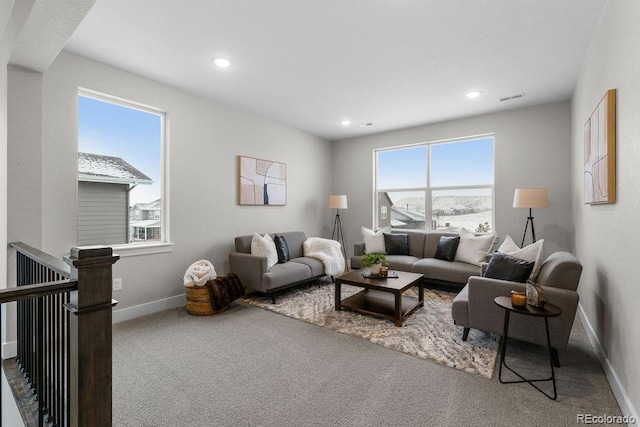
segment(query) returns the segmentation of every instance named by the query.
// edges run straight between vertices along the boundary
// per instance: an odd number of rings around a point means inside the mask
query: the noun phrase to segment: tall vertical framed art
[[[257,205],[282,206],[286,204],[286,186],[287,182],[286,171],[286,164],[273,161],[265,160],[242,156],[238,156],[238,173],[239,177],[238,188],[238,205]]]
[[[610,89],[604,96],[584,126],[584,195],[586,204],[604,204],[616,202],[616,89]]]

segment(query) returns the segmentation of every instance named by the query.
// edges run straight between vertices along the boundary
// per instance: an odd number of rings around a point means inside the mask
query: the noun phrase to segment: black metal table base
[[[548,322],[548,318],[544,317],[545,326],[551,371],[551,375],[549,378],[535,379],[527,379],[513,369],[508,366],[505,361],[510,314],[510,310],[505,310],[504,330],[501,342],[501,358],[499,370],[499,381],[504,384],[523,383],[527,383],[550,399],[555,401],[557,398],[557,393],[555,377],[553,353],[552,351],[549,332]],[[506,381],[502,380],[502,367],[504,367],[519,377],[522,380]],[[545,382],[547,381],[552,381],[553,387],[553,395],[548,394],[536,385],[535,382]]]

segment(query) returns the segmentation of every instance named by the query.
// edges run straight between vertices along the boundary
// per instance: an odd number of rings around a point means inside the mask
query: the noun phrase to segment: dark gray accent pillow
[[[284,263],[290,260],[290,256],[288,246],[286,239],[282,236],[275,235],[274,240],[278,257],[278,263]]]
[[[510,281],[525,283],[529,277],[534,267],[535,262],[530,262],[499,252],[495,252],[492,256],[490,260],[485,273],[485,277]]]
[[[434,258],[444,260],[451,262],[455,259],[456,252],[460,241],[460,236],[450,236],[452,237],[441,236],[438,245]]]
[[[408,236],[407,234],[397,233],[383,233],[385,242],[385,250],[387,255],[409,255]]]

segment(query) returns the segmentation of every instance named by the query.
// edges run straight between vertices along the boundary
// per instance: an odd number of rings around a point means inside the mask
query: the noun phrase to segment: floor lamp
[[[532,213],[532,208],[544,208],[548,207],[548,194],[546,188],[519,188],[515,190],[513,206],[515,208],[529,208],[529,215],[525,227],[521,245],[519,246],[523,247],[529,223],[531,224],[531,230],[533,242],[536,243],[536,238]]]
[[[344,235],[342,229],[340,218],[339,209],[347,209],[347,195],[329,195],[329,209],[336,209],[336,215],[332,235],[332,239],[337,241],[341,243],[343,255],[345,260],[345,271],[349,271],[347,264],[346,253],[344,239]]]

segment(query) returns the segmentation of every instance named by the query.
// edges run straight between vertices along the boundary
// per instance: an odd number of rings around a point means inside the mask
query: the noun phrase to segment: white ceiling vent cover
[[[520,98],[522,98],[526,95],[523,93],[519,93],[521,94],[512,95],[512,96],[505,97],[498,99],[502,102],[512,100]]]

